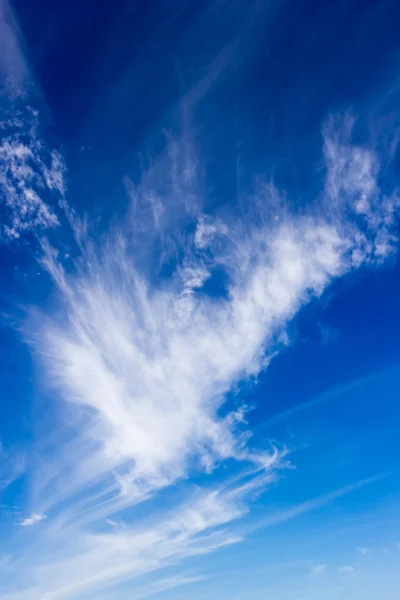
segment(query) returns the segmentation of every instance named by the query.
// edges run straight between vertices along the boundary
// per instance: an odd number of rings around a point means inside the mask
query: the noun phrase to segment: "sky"
[[[203,0],[92,1],[0,0],[0,593],[2,600],[273,600],[400,599],[400,402],[400,268],[398,263],[400,192],[400,5],[394,0]]]

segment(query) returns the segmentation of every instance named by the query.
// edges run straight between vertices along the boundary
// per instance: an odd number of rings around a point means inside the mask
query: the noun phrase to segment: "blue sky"
[[[170,600],[242,600],[397,599],[400,582],[400,449],[398,432],[400,387],[398,225],[399,197],[399,7],[395,1],[231,1],[78,2],[0,1],[1,142],[0,147],[0,318],[0,593],[5,600],[136,600],[149,597]]]

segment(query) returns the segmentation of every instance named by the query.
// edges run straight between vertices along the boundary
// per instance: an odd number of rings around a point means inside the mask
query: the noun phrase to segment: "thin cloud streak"
[[[257,523],[257,528],[262,527],[269,527],[274,526],[315,510],[319,509],[337,499],[342,497],[367,485],[370,485],[384,478],[388,477],[392,473],[386,473],[361,480],[338,489],[318,497],[308,500],[293,507],[283,511],[265,519]]]
[[[341,396],[345,396],[358,388],[372,384],[381,378],[399,371],[399,367],[398,366],[382,371],[358,378],[343,385],[334,387],[308,401],[297,404],[277,414],[272,416],[266,420],[257,429],[257,433],[284,420],[291,418],[297,414],[308,410],[323,404],[337,400]]]

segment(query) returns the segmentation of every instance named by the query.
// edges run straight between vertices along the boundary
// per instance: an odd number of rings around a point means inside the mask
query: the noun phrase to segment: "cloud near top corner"
[[[0,242],[5,243],[16,240],[28,232],[38,232],[48,228],[55,227],[59,224],[57,213],[59,203],[63,203],[66,189],[65,176],[65,167],[62,155],[57,149],[48,147],[41,135],[43,127],[40,121],[40,104],[38,91],[22,51],[17,27],[10,6],[6,0],[0,0],[0,137],[0,205],[2,220],[0,235]]]

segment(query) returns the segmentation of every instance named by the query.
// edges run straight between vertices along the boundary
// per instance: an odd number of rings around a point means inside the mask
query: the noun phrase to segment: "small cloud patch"
[[[47,518],[46,515],[38,513],[32,513],[30,516],[22,520],[19,524],[20,526],[24,527],[31,526],[35,525],[41,521],[45,520]]]
[[[355,573],[355,568],[352,566],[342,566],[339,568],[339,572],[342,573],[351,574]]]

